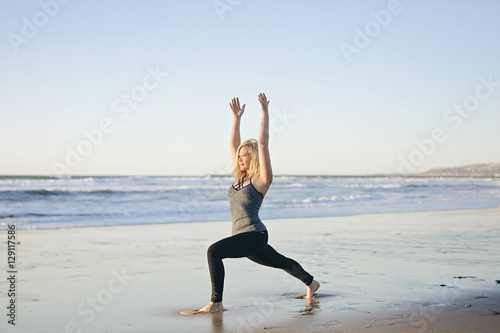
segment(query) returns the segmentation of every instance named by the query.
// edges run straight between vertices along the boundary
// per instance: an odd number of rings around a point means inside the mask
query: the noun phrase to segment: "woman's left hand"
[[[261,108],[263,113],[268,113],[268,107],[269,101],[267,99],[266,95],[264,93],[260,93],[258,96],[259,101],[261,105]]]

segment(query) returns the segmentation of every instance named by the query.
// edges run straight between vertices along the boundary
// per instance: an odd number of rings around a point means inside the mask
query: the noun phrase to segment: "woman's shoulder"
[[[261,172],[259,172],[251,176],[254,182],[258,182],[260,184],[270,186],[272,182],[272,179],[266,181],[262,175]]]
[[[254,186],[257,190],[259,192],[263,195],[261,196],[265,196],[271,184],[270,183],[268,184],[265,183],[260,176],[260,173],[257,173],[251,177],[251,181]]]

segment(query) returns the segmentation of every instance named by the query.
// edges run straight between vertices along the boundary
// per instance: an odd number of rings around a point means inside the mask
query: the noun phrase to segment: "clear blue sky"
[[[257,137],[260,123],[257,94],[264,91],[270,100],[272,131],[270,150],[275,174],[367,174],[392,172],[423,171],[430,168],[478,163],[500,162],[500,6],[498,1],[417,0],[385,1],[251,1],[247,0],[139,1],[69,1],[43,0],[39,1],[3,1],[0,5],[0,69],[0,174],[22,174],[195,175],[228,173],[230,131],[232,116],[228,103],[234,95],[247,105],[242,121],[242,139]]]

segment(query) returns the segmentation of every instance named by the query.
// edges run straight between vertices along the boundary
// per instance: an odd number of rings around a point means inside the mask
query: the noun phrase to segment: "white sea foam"
[[[230,220],[227,192],[233,181],[233,177],[170,177],[132,176],[128,177],[75,177],[65,178],[43,177],[0,177],[0,219],[2,228],[9,223],[17,223],[19,228],[38,228],[181,222]],[[389,177],[368,178],[276,176],[264,200],[261,210],[261,219],[347,215],[373,213],[453,209],[494,208],[500,206],[500,179],[492,178],[411,178]]]

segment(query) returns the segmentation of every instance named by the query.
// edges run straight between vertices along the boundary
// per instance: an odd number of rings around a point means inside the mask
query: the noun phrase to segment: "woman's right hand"
[[[241,107],[240,108],[240,103],[238,98],[233,98],[230,104],[230,107],[233,113],[234,117],[240,117],[243,115],[245,107],[246,104],[245,104]]]

